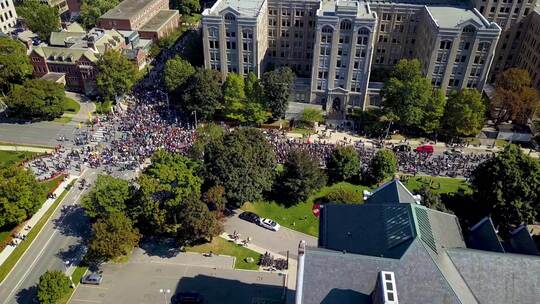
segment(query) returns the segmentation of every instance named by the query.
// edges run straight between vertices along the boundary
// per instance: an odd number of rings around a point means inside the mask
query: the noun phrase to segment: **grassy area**
[[[363,185],[356,185],[343,182],[332,185],[323,188],[304,202],[288,207],[278,203],[265,201],[250,203],[245,203],[242,207],[243,210],[253,212],[262,217],[274,219],[282,226],[313,236],[318,236],[318,218],[313,215],[312,210],[314,201],[325,196],[331,191],[337,188],[341,188],[350,191],[356,191],[361,193],[365,190],[370,190],[370,187]],[[455,192],[461,189],[466,192],[471,191],[469,186],[464,179],[441,177],[411,177],[403,177],[405,186],[412,191],[420,188],[424,183],[432,186],[433,190],[438,193],[444,193]]]
[[[81,279],[84,275],[88,269],[88,267],[84,266],[78,266],[75,270],[72,275],[72,280],[76,287],[80,284]],[[56,303],[58,304],[67,304],[72,295],[75,291],[75,289],[71,289],[69,293],[68,293],[61,299]]]
[[[260,258],[261,254],[254,251],[246,248],[241,245],[236,244],[220,237],[214,237],[212,242],[196,246],[186,248],[187,253],[188,252],[209,253],[211,250],[213,254],[227,255],[236,257],[235,264],[235,269],[259,270],[258,262]],[[253,258],[254,262],[249,264],[245,259],[249,257]]]
[[[475,146],[480,146],[481,142],[480,143],[480,139],[471,137],[472,138],[466,138],[466,140],[470,145]]]
[[[49,208],[38,222],[32,229],[28,234],[26,240],[22,241],[0,267],[0,282],[2,282],[21,257],[30,246],[41,230],[47,222],[56,209],[68,192],[68,190],[64,190],[62,193]],[[76,181],[73,180],[70,185],[72,186]]]
[[[315,133],[313,129],[301,128],[293,128],[289,131],[292,133],[294,133],[304,135],[308,135],[313,134]]]
[[[65,114],[60,117],[54,119],[53,122],[58,123],[65,124],[71,122],[73,116],[72,116],[68,114]]]
[[[5,167],[7,167],[20,162],[32,156],[38,154],[34,152],[20,151],[0,151],[0,168]]]
[[[54,190],[57,186],[59,184],[60,184],[64,177],[65,176],[61,175],[53,179],[43,182],[43,183],[45,186],[47,191],[50,192]]]
[[[509,144],[509,142],[504,140],[498,139],[496,139],[495,142],[495,146],[502,148]]]
[[[80,105],[78,102],[70,98],[66,97],[64,100],[63,105],[64,112],[75,114],[79,112],[81,106]]]

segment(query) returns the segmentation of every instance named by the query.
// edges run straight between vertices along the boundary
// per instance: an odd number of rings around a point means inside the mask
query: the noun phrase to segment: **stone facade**
[[[540,8],[528,16],[526,22],[526,29],[523,35],[523,39],[516,63],[518,67],[525,69],[528,71],[531,77],[533,86],[540,91]]]
[[[4,33],[8,32],[10,28],[14,27],[16,25],[17,17],[17,16],[13,2],[13,0],[0,0],[0,31]]]

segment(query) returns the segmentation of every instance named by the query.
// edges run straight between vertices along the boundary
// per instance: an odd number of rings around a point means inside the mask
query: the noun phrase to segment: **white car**
[[[260,226],[273,231],[279,231],[280,227],[280,225],[276,222],[270,219],[262,218],[261,218],[259,222]]]

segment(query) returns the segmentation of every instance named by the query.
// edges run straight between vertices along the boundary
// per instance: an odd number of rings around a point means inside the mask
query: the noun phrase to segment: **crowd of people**
[[[47,179],[62,173],[80,173],[85,166],[96,168],[100,167],[110,174],[114,171],[133,170],[141,165],[159,149],[185,154],[195,139],[195,128],[188,123],[179,122],[177,118],[171,117],[164,92],[156,89],[149,90],[137,89],[132,94],[125,97],[126,109],[118,109],[112,113],[94,118],[91,125],[75,130],[72,148],[59,148],[49,155],[32,160],[26,164],[35,171],[39,179]],[[436,155],[413,152],[397,152],[399,171],[410,174],[420,174],[468,177],[473,169],[481,162],[489,158],[487,154],[447,154]],[[330,143],[323,140],[314,141],[288,137],[283,130],[264,130],[266,136],[275,151],[278,163],[284,163],[291,149],[304,149],[323,166],[331,153],[340,145],[352,145],[357,151],[364,169],[382,144],[367,144],[360,141],[354,142],[350,139],[345,139],[337,143]]]

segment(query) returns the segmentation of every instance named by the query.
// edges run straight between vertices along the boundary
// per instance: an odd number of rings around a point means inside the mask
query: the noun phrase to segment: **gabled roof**
[[[470,229],[469,235],[467,239],[467,246],[474,249],[483,250],[497,252],[504,252],[504,249],[499,239],[496,231],[492,221],[490,217],[485,217],[479,222]]]
[[[367,204],[378,203],[388,204],[391,203],[416,203],[415,197],[413,195],[398,179],[393,179],[392,181],[388,182],[377,189],[376,189],[366,201]]]
[[[536,245],[536,244],[528,230],[528,228],[526,225],[522,225],[511,232],[511,236],[508,242],[507,250],[510,252],[523,254],[534,255],[540,255],[540,253]]]
[[[41,46],[42,47],[35,47],[32,51],[44,58],[50,62],[56,62],[69,64],[73,64],[82,57],[85,57],[92,62],[96,62],[98,59],[92,51],[88,49],[69,48]]]

